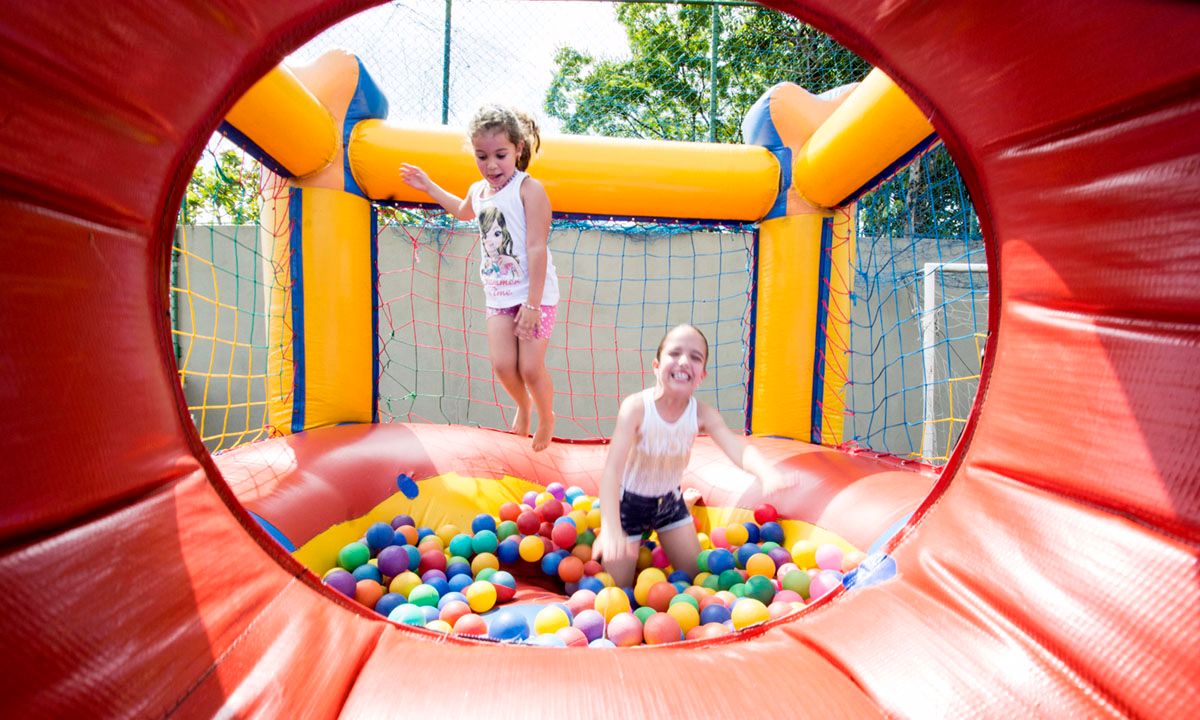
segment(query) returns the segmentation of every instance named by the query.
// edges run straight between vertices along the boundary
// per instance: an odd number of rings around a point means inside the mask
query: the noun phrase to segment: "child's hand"
[[[402,163],[399,173],[403,181],[411,187],[419,191],[428,192],[432,186],[432,182],[426,173],[420,167],[412,165],[406,163]]]
[[[605,560],[611,562],[620,560],[630,555],[632,546],[623,530],[618,528],[602,529],[598,537],[594,540],[592,558],[598,562]]]
[[[528,305],[522,304],[515,319],[514,328],[514,335],[521,339],[533,339],[541,318],[540,310],[531,309]]]

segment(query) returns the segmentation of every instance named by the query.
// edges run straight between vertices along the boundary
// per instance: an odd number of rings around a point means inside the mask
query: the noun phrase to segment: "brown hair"
[[[516,168],[523,171],[527,169],[533,155],[540,147],[540,133],[536,121],[529,115],[521,111],[498,105],[484,105],[477,112],[468,125],[468,136],[472,139],[484,132],[502,132],[513,145],[521,148],[516,164]]]
[[[696,332],[702,339],[704,346],[704,368],[707,369],[707,362],[709,355],[709,346],[707,338],[701,330],[695,326],[688,323],[683,323],[672,328],[665,333],[660,342],[656,351],[655,359],[660,360],[662,351],[666,340],[669,335],[676,330],[683,328],[688,328]]]

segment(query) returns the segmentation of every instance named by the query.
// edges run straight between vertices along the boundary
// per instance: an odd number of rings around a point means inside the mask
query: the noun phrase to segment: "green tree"
[[[556,72],[546,95],[545,112],[561,121],[565,133],[697,141],[707,140],[713,126],[717,142],[740,142],[740,123],[747,110],[770,86],[783,81],[795,82],[816,94],[863,78],[870,65],[819,31],[783,13],[756,6],[675,5],[630,3],[618,5],[615,14],[626,30],[632,56],[627,61],[597,58],[566,46],[556,53]],[[711,49],[714,11],[717,17],[717,51],[714,86]],[[716,96],[717,117],[710,117],[714,88]]]
[[[243,154],[234,150],[225,150],[215,155],[215,162],[210,166],[202,162],[196,166],[186,192],[180,221],[185,223],[242,224],[258,222],[260,205],[257,162],[244,159]]]

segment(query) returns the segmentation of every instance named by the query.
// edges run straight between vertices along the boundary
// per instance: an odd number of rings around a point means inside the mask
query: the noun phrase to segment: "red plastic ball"
[[[541,519],[537,514],[531,511],[521,512],[516,521],[518,530],[522,535],[531,535],[537,533],[541,525]]]
[[[754,511],[755,522],[761,525],[770,522],[778,521],[778,512],[771,504],[764,503],[757,506]]]
[[[643,632],[645,643],[649,645],[665,644],[682,640],[684,635],[680,625],[674,617],[664,612],[656,612],[647,619],[644,625]]]
[[[551,538],[556,545],[565,550],[570,550],[575,546],[578,534],[574,525],[570,522],[565,521],[553,526],[551,534]]]

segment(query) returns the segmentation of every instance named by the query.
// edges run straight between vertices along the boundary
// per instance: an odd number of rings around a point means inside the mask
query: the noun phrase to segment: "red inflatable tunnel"
[[[176,209],[200,149],[234,100],[290,50],[367,2],[336,0],[194,2],[129,0],[119,3],[4,3],[0,65],[5,97],[0,116],[0,445],[1,621],[0,716],[461,717],[512,712],[549,717],[1015,717],[1186,717],[1195,711],[1200,673],[1200,460],[1200,52],[1200,6],[1189,2],[818,0],[779,6],[821,27],[888,72],[931,116],[968,182],[990,244],[993,302],[985,379],[967,432],[938,487],[892,547],[902,574],[886,584],[836,596],[796,618],[708,645],[607,651],[511,647],[443,638],[389,624],[337,599],[263,533],[235,498],[190,423],[175,371],[167,307],[167,267]]]

